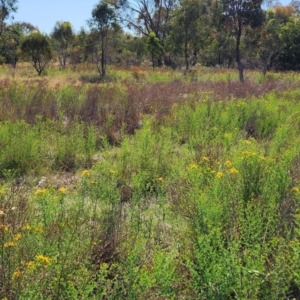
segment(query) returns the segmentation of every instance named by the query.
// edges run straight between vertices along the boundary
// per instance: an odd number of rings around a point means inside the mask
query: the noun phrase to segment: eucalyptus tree
[[[280,5],[275,5],[275,6],[267,10],[264,24],[259,30],[259,35],[256,36],[252,34],[251,35],[258,45],[258,56],[263,75],[265,75],[269,69],[284,69],[288,66],[288,61],[292,60],[293,62],[289,64],[289,69],[296,67],[295,61],[293,57],[299,57],[299,47],[297,47],[297,39],[287,37],[293,30],[295,34],[291,36],[295,37],[300,28],[295,27],[292,31],[293,26],[287,24],[297,19],[296,9],[291,5],[284,6]],[[291,53],[291,55],[286,55],[287,51]]]
[[[275,17],[275,13],[274,9],[269,9],[266,13],[266,17],[264,25],[261,29],[259,33],[259,37],[257,37],[258,46],[258,54],[260,62],[263,75],[265,76],[268,70],[278,67],[278,58],[283,48],[283,42],[281,36],[281,29],[283,25],[281,18]]]
[[[95,7],[92,11],[92,18],[89,22],[90,27],[96,31],[98,36],[98,40],[100,44],[100,59],[96,61],[98,70],[102,78],[106,75],[107,55],[109,42],[112,36],[114,30],[118,30],[119,28],[116,17],[115,10],[111,5],[104,1],[100,1]]]
[[[178,2],[177,0],[111,0],[115,5],[118,10],[118,15],[122,23],[126,25],[129,29],[134,31],[140,36],[145,36],[147,37],[153,32],[159,40],[161,46],[165,49],[165,41],[168,35],[170,27],[169,28],[172,13]]]
[[[33,66],[36,70],[39,76],[40,76],[46,67],[53,57],[53,54],[49,39],[46,35],[44,35],[39,32],[33,32],[24,38],[21,47],[22,52],[25,58],[31,61]]]
[[[0,0],[0,35],[1,37],[3,33],[6,25],[5,24],[6,19],[8,19],[11,14],[17,11],[17,6],[18,0]]]
[[[278,62],[280,69],[285,70],[291,70],[300,71],[300,17],[293,17],[295,18],[290,18],[288,22],[281,28],[280,33],[282,41],[283,47],[281,52],[278,58]]]
[[[85,51],[86,44],[87,38],[87,34],[83,28],[79,31],[79,33],[74,35],[74,38],[72,42],[71,48],[69,52],[69,61],[75,70],[77,65],[82,62],[85,61],[87,57]]]
[[[234,36],[228,26],[224,26],[223,14],[222,9],[222,4],[218,1],[212,1],[209,7],[209,15],[207,24],[209,27],[209,35],[207,43],[202,51],[203,55],[200,57],[202,65],[212,66],[210,65],[216,66],[216,65],[229,68],[234,67],[234,57],[235,41]]]
[[[21,52],[21,44],[23,39],[29,34],[37,29],[31,24],[26,22],[17,22],[10,25],[6,26],[5,30],[2,34],[0,38],[0,52],[1,60],[5,63],[10,64],[14,69],[19,60]]]
[[[56,49],[57,49],[59,61],[62,68],[66,68],[67,59],[69,55],[69,51],[71,47],[72,43],[74,39],[74,34],[71,23],[69,22],[56,22],[55,26],[51,35],[52,39],[56,42],[54,44]]]
[[[7,26],[6,30],[2,33],[0,45],[0,53],[3,58],[5,63],[11,64],[14,69],[19,59],[21,43],[23,36],[23,34],[22,29],[20,24],[13,24],[9,26]]]
[[[295,13],[299,18],[300,14],[300,1],[298,0],[292,0],[290,3],[290,4],[294,9]]]
[[[202,1],[196,0],[180,0],[178,7],[174,11],[172,15],[172,19],[169,36],[167,40],[169,45],[172,44],[171,49],[177,54],[183,55],[185,62],[185,69],[188,70],[191,64],[195,64],[198,61],[200,49],[204,46],[208,39],[208,26],[206,18],[206,14],[208,13],[206,5]]]
[[[243,75],[244,66],[241,57],[240,47],[241,43],[242,31],[247,26],[252,28],[257,27],[262,25],[264,20],[264,12],[262,8],[262,4],[263,0],[222,0],[222,16],[224,24],[233,32],[236,41],[235,46],[235,53],[236,61],[238,66],[239,74],[239,78],[242,83],[244,80],[244,73]]]

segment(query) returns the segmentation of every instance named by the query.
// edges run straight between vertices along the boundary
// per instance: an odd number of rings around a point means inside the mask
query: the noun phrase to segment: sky
[[[71,23],[75,32],[79,32],[81,27],[88,28],[87,24],[87,20],[91,18],[91,13],[94,7],[100,0],[28,0],[18,0],[18,11],[14,14],[14,18],[13,22],[27,22],[37,27],[42,32],[48,34],[52,31],[57,21],[67,21]],[[287,5],[291,0],[279,0],[282,5]]]
[[[30,23],[38,28],[41,32],[48,34],[52,31],[57,21],[67,21],[71,23],[75,32],[79,31],[81,27],[88,28],[87,24],[87,20],[91,18],[91,13],[94,7],[100,0],[18,0],[18,9],[17,13],[14,13],[14,17],[13,22],[26,22]]]

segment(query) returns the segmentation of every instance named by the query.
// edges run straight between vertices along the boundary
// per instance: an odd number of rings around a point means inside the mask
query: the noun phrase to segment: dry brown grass
[[[244,83],[229,80],[225,81],[205,82],[187,81],[185,77],[168,82],[160,82],[150,83],[145,80],[146,71],[132,67],[130,71],[135,79],[126,79],[117,84],[85,84],[79,81],[80,72],[87,70],[88,66],[82,66],[75,72],[67,76],[63,73],[56,76],[48,76],[40,78],[36,76],[26,78],[21,74],[27,71],[28,66],[23,66],[13,78],[3,78],[3,71],[0,78],[0,89],[8,92],[2,93],[2,102],[0,110],[0,120],[17,120],[22,119],[31,124],[35,124],[37,114],[45,119],[59,120],[67,124],[71,126],[73,121],[81,121],[99,128],[112,144],[117,144],[121,141],[120,131],[132,135],[139,126],[142,115],[147,114],[153,114],[158,121],[169,112],[174,103],[193,102],[207,99],[207,93],[211,101],[230,100],[236,98],[245,98],[258,97],[271,91],[281,93],[296,86],[290,82],[272,79],[259,83],[249,80]],[[63,103],[57,103],[61,91],[66,85],[72,86],[73,91],[70,95],[64,96]],[[16,101],[15,91],[19,88],[19,84],[22,84],[22,100]],[[65,117],[61,120],[61,116]]]

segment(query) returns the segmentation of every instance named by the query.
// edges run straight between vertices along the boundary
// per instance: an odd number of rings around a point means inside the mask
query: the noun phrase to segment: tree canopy
[[[66,66],[67,59],[68,57],[68,52],[74,37],[74,33],[70,22],[57,22],[54,28],[52,33],[52,37],[55,42],[55,45],[57,49],[59,56],[59,60],[60,64],[64,69]]]
[[[5,28],[5,20],[6,20],[10,17],[12,13],[16,12],[18,7],[17,6],[18,0],[1,0],[0,3],[0,36],[1,36]]]
[[[112,6],[106,2],[102,1],[97,5],[96,5],[92,12],[92,18],[90,21],[90,26],[97,29],[99,34],[98,38],[100,42],[100,66],[97,58],[97,67],[99,72],[102,77],[104,77],[106,73],[107,56],[108,44],[113,30],[118,28],[116,20],[116,16],[115,11]]]
[[[52,59],[53,55],[52,49],[48,38],[44,35],[39,32],[34,32],[29,35],[23,40],[21,48],[24,56],[29,60],[31,60],[32,63],[34,67],[38,73],[38,75],[41,75],[47,65],[50,61]]]

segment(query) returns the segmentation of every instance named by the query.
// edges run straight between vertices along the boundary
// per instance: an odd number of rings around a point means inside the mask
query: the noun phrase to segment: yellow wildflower
[[[36,258],[37,261],[45,264],[49,264],[50,262],[50,258],[46,256],[42,255],[37,255]]]
[[[246,151],[242,151],[242,155],[246,157],[249,156],[255,156],[258,154],[256,152]]]
[[[238,172],[238,170],[237,169],[233,167],[233,169],[232,167],[229,171],[230,174],[237,174]]]
[[[198,167],[196,163],[193,163],[189,165],[189,168],[192,169],[197,169]]]
[[[295,193],[299,193],[299,188],[297,187],[293,187],[291,190],[291,192]]]
[[[88,170],[83,170],[81,174],[82,177],[86,177],[90,176],[90,171]]]
[[[36,190],[35,195],[38,195],[36,196],[41,195],[42,195],[46,193],[47,191],[47,189],[43,188],[45,189],[40,189]]]
[[[20,233],[16,234],[14,237],[14,241],[16,242],[20,240],[22,236]]]
[[[14,273],[13,271],[12,280],[14,280],[20,277],[21,273],[20,271],[15,271]]]
[[[209,162],[209,158],[205,156],[201,159],[205,162]]]
[[[217,178],[221,178],[223,175],[223,173],[221,172],[217,172],[216,175]]]
[[[4,243],[4,248],[14,247],[16,245],[15,242],[12,241]]]
[[[27,224],[23,226],[22,229],[22,230],[27,231],[25,230],[30,230],[31,227]]]
[[[227,167],[231,167],[232,163],[230,162],[232,161],[226,160],[225,165]]]
[[[29,261],[27,264],[27,268],[31,270],[33,270],[35,267],[35,265],[33,261]]]
[[[14,273],[13,271],[12,280],[14,280],[20,277],[21,273],[20,271],[15,271]]]
[[[43,233],[43,229],[41,227],[35,226],[34,229],[35,232],[38,233]]]
[[[67,189],[65,187],[61,187],[60,189],[59,187],[59,192],[62,194],[66,194]]]
[[[163,177],[158,177],[157,180],[159,181],[163,181]]]
[[[246,145],[251,145],[253,143],[251,141],[247,140],[245,140],[244,143]]]

